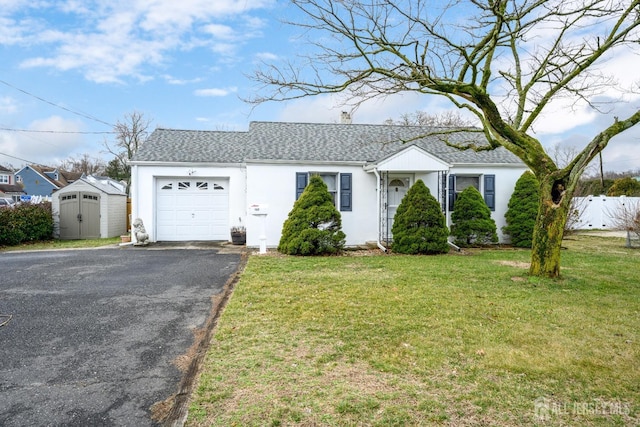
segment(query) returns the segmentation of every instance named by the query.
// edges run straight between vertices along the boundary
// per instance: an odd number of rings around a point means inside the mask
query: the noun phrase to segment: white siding
[[[379,163],[378,170],[382,171],[399,172],[428,171],[448,170],[449,166],[444,162],[421,149],[417,147],[413,146]]]
[[[278,245],[283,224],[292,208],[296,198],[296,172],[352,173],[352,211],[341,211],[342,227],[347,237],[346,246],[354,246],[378,240],[377,202],[377,181],[374,173],[365,171],[361,165],[338,165],[305,163],[295,164],[284,163],[270,164],[250,161],[246,166],[209,166],[197,164],[153,165],[133,165],[132,170],[132,219],[142,218],[152,241],[156,241],[157,226],[156,221],[157,202],[155,189],[157,179],[186,177],[229,178],[229,226],[244,225],[247,229],[247,247],[259,247],[262,230],[262,218],[247,213],[250,205],[257,204],[268,204],[268,214],[266,218],[266,245],[272,248]],[[449,173],[475,175],[494,174],[496,178],[496,208],[492,215],[496,223],[500,240],[504,240],[501,229],[505,225],[504,214],[517,180],[526,169],[522,165],[482,167],[474,166],[454,166]],[[439,201],[438,173],[408,172],[400,174],[413,176],[412,182],[421,178]]]
[[[307,164],[303,163],[295,165],[286,164],[278,165],[253,163],[247,165],[247,204],[269,204],[269,212],[266,219],[267,225],[266,235],[268,247],[277,247],[284,222],[292,208],[296,198],[296,172],[352,173],[352,211],[341,211],[342,228],[346,235],[346,246],[353,246],[376,240],[378,227],[376,219],[377,187],[374,173],[366,173],[361,166],[346,166]],[[253,247],[260,245],[261,219],[250,214],[247,220],[247,245]]]
[[[505,166],[467,166],[463,167],[455,166],[450,170],[450,174],[463,175],[480,175],[480,193],[484,194],[483,182],[482,175],[492,174],[495,175],[495,209],[491,214],[496,224],[498,236],[500,242],[508,241],[509,236],[503,234],[502,229],[506,224],[505,215],[511,195],[514,191],[516,182],[527,169],[521,165]],[[448,226],[451,226],[450,212],[447,219]]]
[[[223,166],[214,166],[198,164],[176,164],[174,165],[132,165],[132,219],[141,218],[150,237],[150,241],[156,241],[157,231],[156,215],[157,209],[156,180],[160,178],[199,178],[222,178],[229,179],[229,226],[240,225],[245,225],[247,218],[245,169],[239,165],[227,167]]]

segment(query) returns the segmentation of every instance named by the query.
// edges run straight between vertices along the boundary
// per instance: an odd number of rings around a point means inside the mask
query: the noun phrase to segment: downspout
[[[131,242],[135,242],[135,234],[132,225],[134,218],[137,218],[139,214],[138,197],[138,193],[137,189],[139,184],[138,183],[138,165],[130,165],[130,177],[128,193],[127,197],[130,197],[132,202],[132,211],[130,215],[129,222],[131,238]]]
[[[448,228],[449,228],[450,219],[449,202],[449,190],[450,192],[449,183],[449,177],[450,171],[449,169],[443,179],[445,180],[445,195],[444,199],[445,217],[445,221]],[[458,252],[462,249],[449,240],[448,236],[447,241],[448,245],[450,246]]]
[[[377,203],[376,214],[378,231],[377,232],[376,243],[379,249],[386,253],[388,249],[381,244],[380,237],[381,211],[381,193],[380,176],[377,168],[374,168],[373,171],[377,179]]]

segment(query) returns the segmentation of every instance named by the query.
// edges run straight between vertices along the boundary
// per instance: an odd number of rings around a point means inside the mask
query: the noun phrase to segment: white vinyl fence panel
[[[617,229],[616,217],[622,209],[636,209],[640,208],[640,197],[629,197],[623,196],[617,197],[601,196],[575,197],[573,200],[573,209],[575,212],[576,219],[573,223],[571,228],[578,230],[588,230],[592,229],[609,230]]]

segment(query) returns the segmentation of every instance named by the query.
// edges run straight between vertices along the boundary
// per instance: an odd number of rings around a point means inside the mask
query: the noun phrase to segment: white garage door
[[[157,205],[157,241],[219,240],[229,240],[229,179],[201,178],[196,179],[186,178],[159,178],[156,185]]]

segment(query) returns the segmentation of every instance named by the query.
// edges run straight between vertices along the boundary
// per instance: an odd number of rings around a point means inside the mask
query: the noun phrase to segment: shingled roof
[[[248,132],[197,131],[186,130],[156,129],[134,157],[134,162],[194,162],[217,163],[241,163],[249,161],[306,161],[375,163],[410,146],[415,145],[450,164],[522,164],[521,160],[503,147],[488,151],[459,150],[446,144],[441,136],[435,134],[437,129],[429,127],[380,125],[293,123],[274,122],[251,122]],[[452,143],[464,143],[487,144],[481,132],[454,132],[447,136]]]

